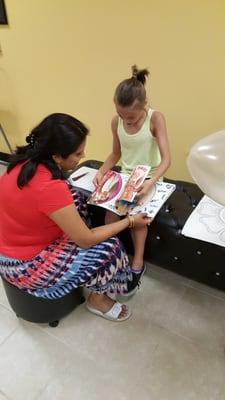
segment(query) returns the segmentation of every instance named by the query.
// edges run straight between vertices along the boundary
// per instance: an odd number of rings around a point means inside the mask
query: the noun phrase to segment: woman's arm
[[[88,228],[80,216],[74,204],[72,204],[53,212],[49,216],[62,230],[65,233],[79,246],[83,248],[88,248],[115,235],[126,228],[130,225],[130,221],[128,217],[125,218],[117,222],[103,226],[98,227],[91,229]],[[148,222],[145,216],[146,224]],[[144,222],[144,215],[143,220]]]

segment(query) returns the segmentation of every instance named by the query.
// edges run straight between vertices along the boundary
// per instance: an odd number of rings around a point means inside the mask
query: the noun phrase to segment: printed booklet
[[[148,175],[150,167],[143,165],[137,165],[129,176],[110,170],[104,176],[100,186],[96,189],[93,183],[97,170],[89,167],[82,167],[72,173],[68,179],[70,184],[79,189],[84,190],[86,194],[90,194],[88,199],[88,203],[105,208],[121,216],[128,214],[134,214],[142,212],[146,213],[149,217],[154,218],[162,206],[173,192],[177,185],[160,181],[157,182],[146,196],[141,199],[143,205],[138,205],[137,200],[137,188],[140,187]]]

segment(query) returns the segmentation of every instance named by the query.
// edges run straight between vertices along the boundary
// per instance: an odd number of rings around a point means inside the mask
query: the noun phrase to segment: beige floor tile
[[[72,363],[62,374],[58,374],[47,386],[37,400],[71,400],[75,399],[84,400],[96,400],[103,399],[112,400],[116,399],[121,400],[194,400],[220,400],[225,371],[225,362],[222,356],[201,348],[185,339],[171,333],[164,329],[149,322],[149,336],[144,336],[139,342],[140,354],[138,360],[128,339],[127,345],[131,354],[128,358],[123,352],[117,360],[113,356],[109,357],[107,352],[103,362],[100,353],[98,358],[80,362],[78,355],[76,364]],[[158,346],[150,355],[147,351],[148,341],[150,337],[157,338]],[[112,346],[111,353],[115,350]]]
[[[102,330],[108,338],[108,343],[101,337],[96,344],[96,350],[87,339],[88,350],[92,355],[87,362],[70,366],[62,375],[58,376],[49,384],[41,395],[37,400],[47,400],[51,398],[55,400],[71,400],[75,399],[84,400],[98,400],[102,399],[113,400],[129,400],[138,382],[148,379],[148,371],[152,362],[154,362],[155,356],[156,346],[149,343],[158,342],[158,338],[162,335],[162,328],[153,325],[153,324],[145,322],[145,326],[137,326],[130,324],[130,331],[127,325],[127,333],[126,337],[121,336],[121,331],[117,333],[118,338],[114,337],[116,343],[113,343],[112,336],[107,330]],[[103,340],[103,347],[99,348],[99,342]],[[118,323],[116,330],[120,329]],[[100,332],[97,332],[97,338]],[[142,399],[139,395],[137,398]],[[130,333],[133,329],[133,334]]]
[[[187,288],[187,289],[183,296],[179,301],[176,311],[167,323],[167,328],[172,331],[188,338],[198,344],[205,347],[210,348],[223,353],[225,346],[225,301],[214,297],[191,288]]]
[[[6,396],[5,398],[5,396],[0,390],[0,400],[8,400]]]
[[[217,289],[192,280],[187,279],[184,283],[187,286],[195,289],[199,291],[221,299],[225,300],[225,292]]]
[[[37,400],[47,400],[51,399],[58,400],[101,400],[105,399],[110,400],[128,400],[131,392],[130,383],[133,385],[135,378],[135,366],[129,368],[129,374],[123,374],[120,370],[120,362],[118,362],[117,368],[111,364],[106,359],[104,367],[100,366],[97,359],[96,362],[89,360],[84,365],[78,361],[59,376],[59,375],[51,382],[49,384]]]
[[[153,276],[156,274],[161,276],[163,280],[171,281],[175,283],[179,282],[180,283],[185,286],[194,288],[202,292],[208,293],[209,294],[215,297],[219,297],[220,298],[225,299],[225,292],[196,281],[190,279],[184,276],[175,273],[166,269],[147,263],[148,267],[147,269],[147,273],[150,277],[153,272]]]
[[[178,283],[182,285],[186,285],[189,283],[190,279],[182,275],[169,270],[165,268],[160,267],[149,263],[147,263],[147,267],[146,274],[149,276],[154,276],[152,277],[159,276],[160,276],[162,280],[169,282],[171,281],[173,284]]]
[[[17,327],[19,323],[17,318],[14,317],[13,313],[4,307],[5,306],[0,305],[0,345],[8,336],[12,334],[12,333]],[[0,351],[1,351],[1,347],[0,346]],[[0,388],[1,390],[1,386],[0,384]]]
[[[0,388],[10,400],[32,400],[36,398],[46,385],[56,374],[61,372],[67,366],[70,361],[71,350],[50,336],[45,334],[38,328],[34,325],[20,323],[20,327],[0,346]]]
[[[218,398],[218,400],[224,400],[225,398],[225,381],[224,384],[223,383],[222,388],[220,394]]]
[[[143,369],[152,356],[157,344],[157,337],[151,336],[151,326],[149,321],[137,315],[133,315],[128,321],[120,322],[113,322],[105,320],[87,311],[84,305],[82,305],[70,315],[60,322],[59,326],[55,329],[47,327],[42,327],[43,330],[56,337],[81,354],[93,361],[97,359],[100,365],[106,365],[106,360],[111,364],[116,366],[122,359],[125,370],[129,373],[130,365],[142,364]],[[146,346],[141,346],[144,340]],[[137,369],[137,374],[140,372]]]
[[[219,296],[219,291],[212,289],[204,290],[205,285],[199,284],[200,290],[198,288],[198,283],[196,282],[195,288],[185,285],[184,281],[179,283],[176,279],[171,279],[174,274],[158,274],[154,271],[150,271],[144,278],[142,288],[132,300],[132,304],[135,313],[146,304],[144,312],[145,318],[149,313],[149,318],[154,322],[164,327],[173,332],[177,333],[190,339],[201,345],[221,351],[225,348],[225,302],[223,296]],[[136,302],[137,296],[141,298]]]
[[[153,266],[145,275],[141,289],[135,296],[126,302],[132,307],[133,313],[131,320],[120,323],[109,322],[88,312],[83,304],[62,320],[57,328],[51,328],[46,325],[36,325],[18,320],[10,309],[0,281],[0,400],[77,400],[115,400],[225,400],[225,356],[223,352],[225,345],[225,301],[212,288],[212,292],[205,290],[203,285],[192,285],[188,279]],[[10,384],[13,375],[14,385]]]
[[[154,359],[150,366],[144,373],[141,379],[136,384],[128,400],[135,400],[138,398],[142,400],[199,400],[224,400],[222,395],[225,373],[225,360],[223,356],[213,352],[202,348],[178,336],[174,335],[167,331],[159,331],[159,345],[154,354]]]
[[[4,288],[2,282],[1,278],[0,280],[0,304],[5,306],[7,309],[11,310],[11,308],[8,301]]]
[[[131,302],[135,317],[139,315],[144,318],[162,326],[167,327],[167,326],[175,313],[178,306],[180,300],[184,294],[187,289],[182,285],[176,282],[174,282],[152,272],[153,273],[144,276],[141,287],[138,291],[136,295],[132,297]]]

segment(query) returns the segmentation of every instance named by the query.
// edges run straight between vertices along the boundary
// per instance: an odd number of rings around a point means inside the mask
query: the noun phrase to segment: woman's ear
[[[60,166],[61,160],[61,156],[57,155],[52,155],[52,158],[58,166]]]

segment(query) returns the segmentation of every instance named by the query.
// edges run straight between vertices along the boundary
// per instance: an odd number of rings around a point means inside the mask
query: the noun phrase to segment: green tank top
[[[159,165],[161,161],[161,158],[157,142],[150,130],[150,121],[154,110],[149,109],[144,122],[142,126],[138,132],[134,134],[130,134],[125,131],[123,121],[119,116],[118,122],[117,133],[119,138],[121,149],[121,172],[125,174],[129,175],[134,167],[139,164],[151,166],[151,168],[149,176],[152,176]]]

